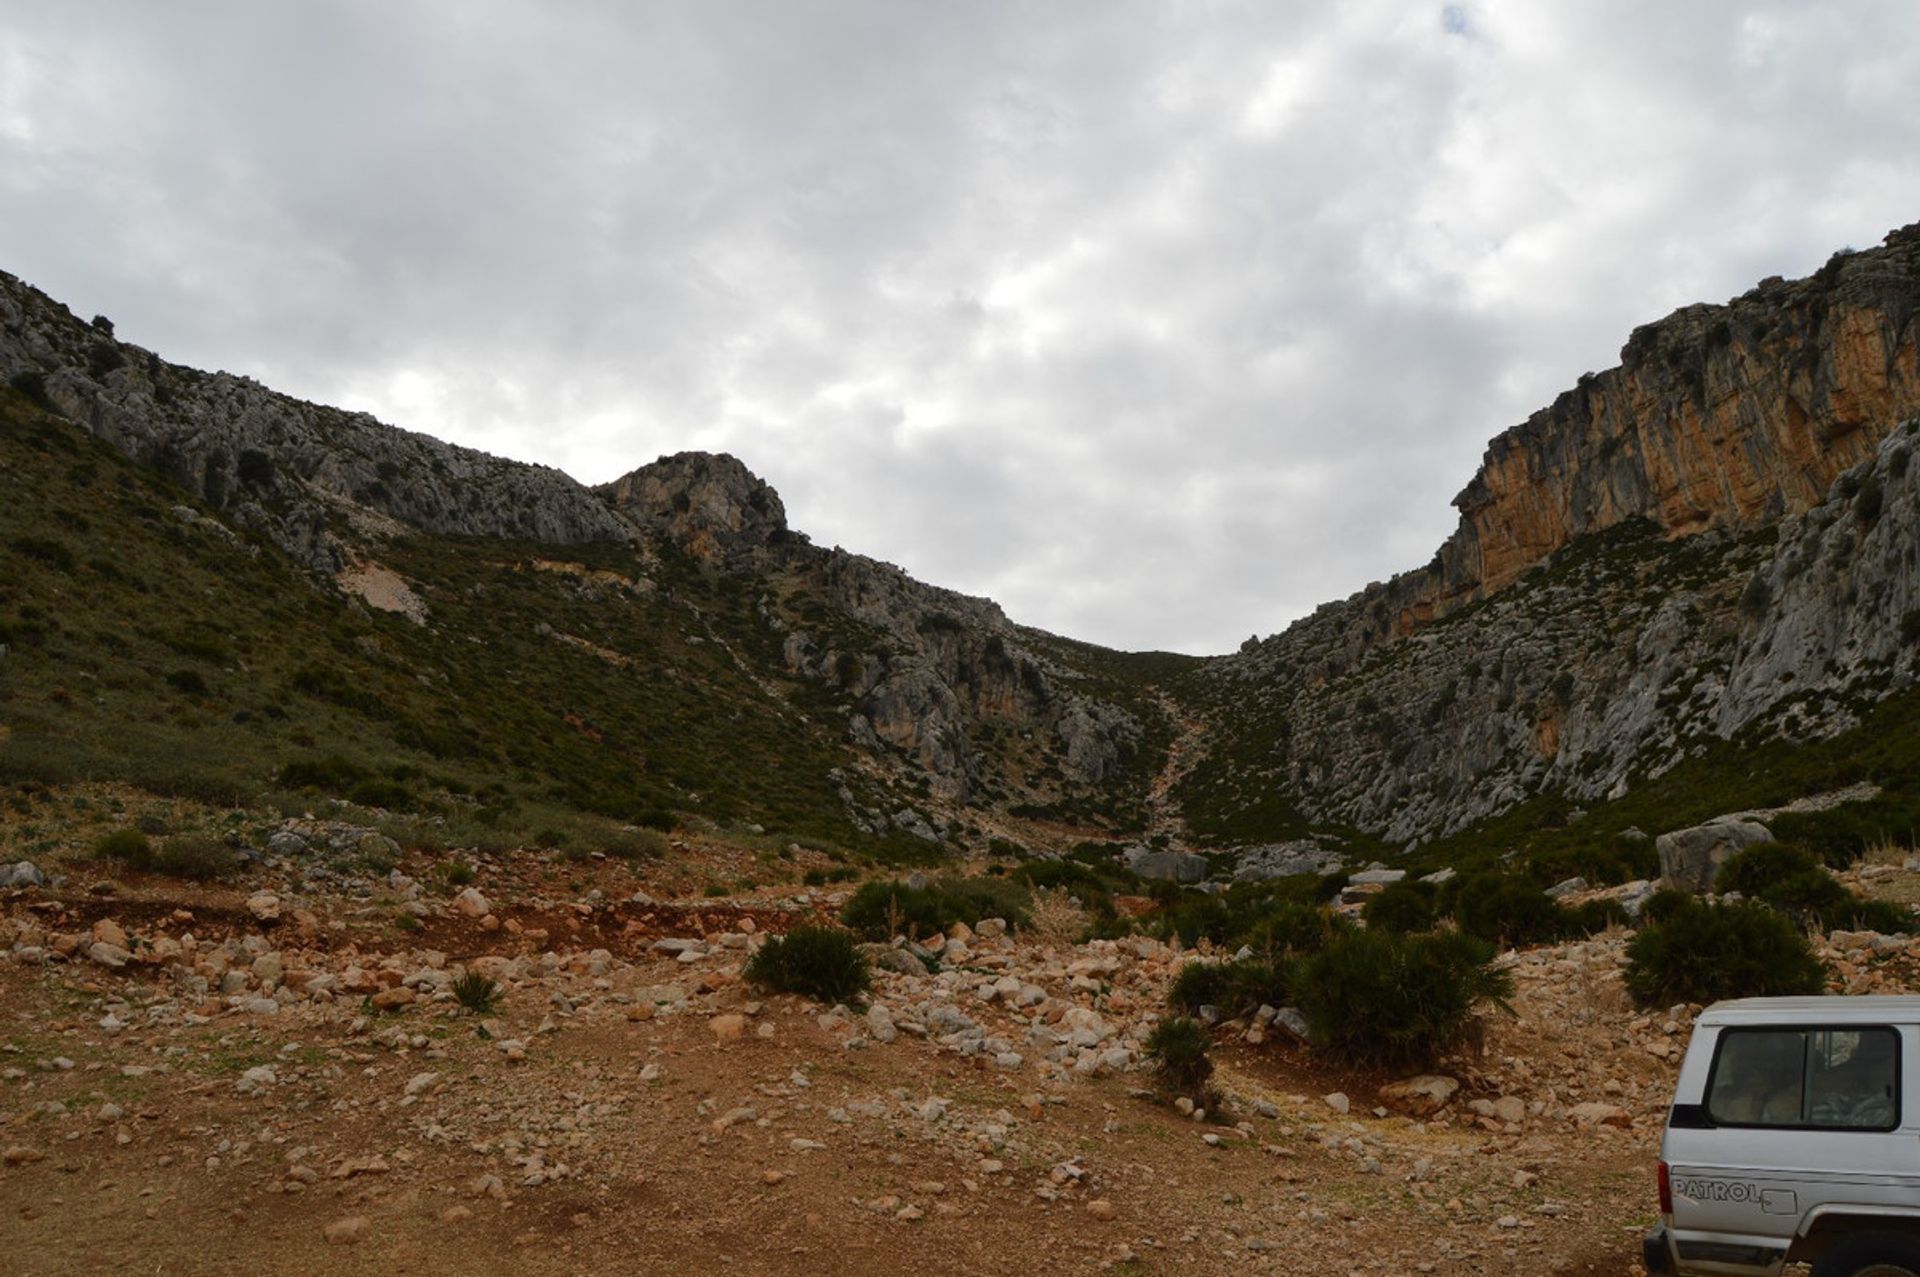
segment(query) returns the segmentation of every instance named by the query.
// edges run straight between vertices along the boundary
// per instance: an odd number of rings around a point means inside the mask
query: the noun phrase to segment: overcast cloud
[[[1907,0],[1238,3],[494,2],[282,4],[0,1],[0,266],[176,361],[250,374],[282,390],[600,482],[685,447],[732,451],[779,489],[796,528],[1003,604],[1014,619],[1112,646],[1218,652],[1430,556],[1488,439],[1616,356],[1631,327],[1695,300],[1725,300],[1768,274],[1801,275],[1920,216],[1920,7]]]

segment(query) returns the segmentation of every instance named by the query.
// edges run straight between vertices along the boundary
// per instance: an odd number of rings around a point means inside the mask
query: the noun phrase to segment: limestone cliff
[[[1498,591],[1558,549],[1583,536],[1636,519],[1650,519],[1666,536],[1766,526],[1813,506],[1838,476],[1870,454],[1887,430],[1920,407],[1920,223],[1889,234],[1880,249],[1836,255],[1817,275],[1792,283],[1773,278],[1725,305],[1695,305],[1634,331],[1616,368],[1588,377],[1525,422],[1493,438],[1480,469],[1454,501],[1462,519],[1430,565],[1380,588],[1396,635]]]
[[[1769,281],[1725,306],[1693,306],[1633,333],[1619,367],[1594,376],[1491,444],[1482,467],[1456,501],[1462,522],[1428,566],[1367,589],[1212,667],[1199,683],[1219,738],[1214,758],[1196,773],[1188,801],[1254,808],[1282,794],[1295,826],[1274,829],[1277,838],[1317,825],[1347,826],[1402,842],[1453,832],[1542,792],[1598,802],[1738,731],[1795,737],[1827,735],[1853,724],[1861,707],[1912,682],[1920,624],[1910,416],[1920,408],[1920,227],[1908,227],[1871,252],[1841,254],[1807,281]]]
[[[153,352],[113,339],[110,326],[84,323],[65,307],[11,276],[0,272],[0,379],[12,383],[121,451],[163,472],[236,525],[257,531],[324,575],[339,573],[353,558],[340,524],[376,529],[382,519],[429,532],[511,538],[561,545],[632,539],[634,529],[587,490],[557,470],[507,460],[385,425],[370,416],[302,402],[230,373],[207,373],[166,362]]]

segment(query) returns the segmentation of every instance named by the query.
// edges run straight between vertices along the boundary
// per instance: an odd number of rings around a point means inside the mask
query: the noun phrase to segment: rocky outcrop
[[[1855,726],[1865,708],[1920,678],[1920,573],[1912,548],[1920,543],[1920,422],[1887,433],[1875,454],[1838,478],[1822,503],[1767,534],[1740,536],[1724,530],[1669,541],[1649,522],[1625,525],[1567,548],[1491,600],[1425,627],[1404,641],[1357,651],[1350,638],[1368,620],[1365,598],[1321,611],[1278,638],[1216,664],[1205,679],[1221,744],[1209,766],[1234,768],[1241,801],[1250,804],[1279,787],[1313,824],[1352,826],[1402,843],[1451,833],[1536,795],[1558,793],[1576,802],[1602,802],[1738,733],[1815,739]]]
[[[1887,430],[1920,409],[1920,223],[1889,234],[1880,249],[1836,255],[1818,274],[1792,283],[1774,277],[1725,305],[1694,305],[1633,331],[1616,368],[1587,376],[1543,410],[1492,440],[1479,470],[1455,499],[1461,523],[1426,566],[1369,589],[1356,640],[1364,645],[1402,636],[1447,613],[1495,594],[1547,557],[1583,537],[1632,521],[1648,520],[1666,536],[1765,527],[1817,504],[1838,476],[1870,455]]]
[[[1753,821],[1737,819],[1726,819],[1663,834],[1656,840],[1663,885],[1676,890],[1699,893],[1711,890],[1720,866],[1728,859],[1751,846],[1773,841],[1773,835],[1765,826]]]
[[[1198,791],[1252,808],[1281,790],[1307,824],[1346,825],[1401,842],[1448,834],[1541,793],[1600,802],[1743,730],[1807,740],[1851,728],[1865,707],[1914,681],[1920,642],[1920,589],[1912,547],[1920,541],[1920,503],[1911,466],[1920,428],[1904,423],[1920,404],[1920,227],[1908,227],[1871,252],[1839,255],[1810,280],[1766,283],[1728,305],[1691,307],[1634,333],[1617,368],[1593,377],[1490,445],[1485,464],[1458,500],[1463,522],[1428,566],[1364,590],[1215,665],[1201,681],[1221,743]]]
[[[593,490],[638,527],[665,537],[700,560],[739,564],[751,560],[758,552],[787,543],[792,535],[787,528],[784,507],[776,491],[731,455],[689,451],[667,456]]]
[[[236,525],[257,531],[324,576],[347,568],[351,553],[335,529],[343,523],[362,536],[411,528],[436,533],[568,544],[632,539],[633,528],[585,488],[559,471],[504,459],[384,425],[370,416],[305,403],[228,373],[206,373],[165,362],[152,352],[113,339],[110,324],[89,324],[11,275],[0,273],[0,377],[133,458],[165,473]]]

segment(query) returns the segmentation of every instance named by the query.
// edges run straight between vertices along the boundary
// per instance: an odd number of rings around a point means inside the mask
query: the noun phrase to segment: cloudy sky
[[[778,488],[798,529],[1004,604],[1014,619],[1118,647],[1221,651],[1430,556],[1488,439],[1616,355],[1630,328],[1694,300],[1725,300],[1768,274],[1801,275],[1920,216],[1920,7],[1909,1],[1571,0],[934,3],[905,0],[313,3],[0,0],[0,266],[176,361],[250,374],[280,389],[600,482],[680,448],[733,451]]]

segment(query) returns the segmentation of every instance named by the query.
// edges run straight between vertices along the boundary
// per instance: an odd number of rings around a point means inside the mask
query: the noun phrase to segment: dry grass
[[[1028,931],[1031,936],[1049,944],[1073,944],[1085,933],[1089,923],[1086,912],[1065,889],[1039,889],[1033,893]]]

